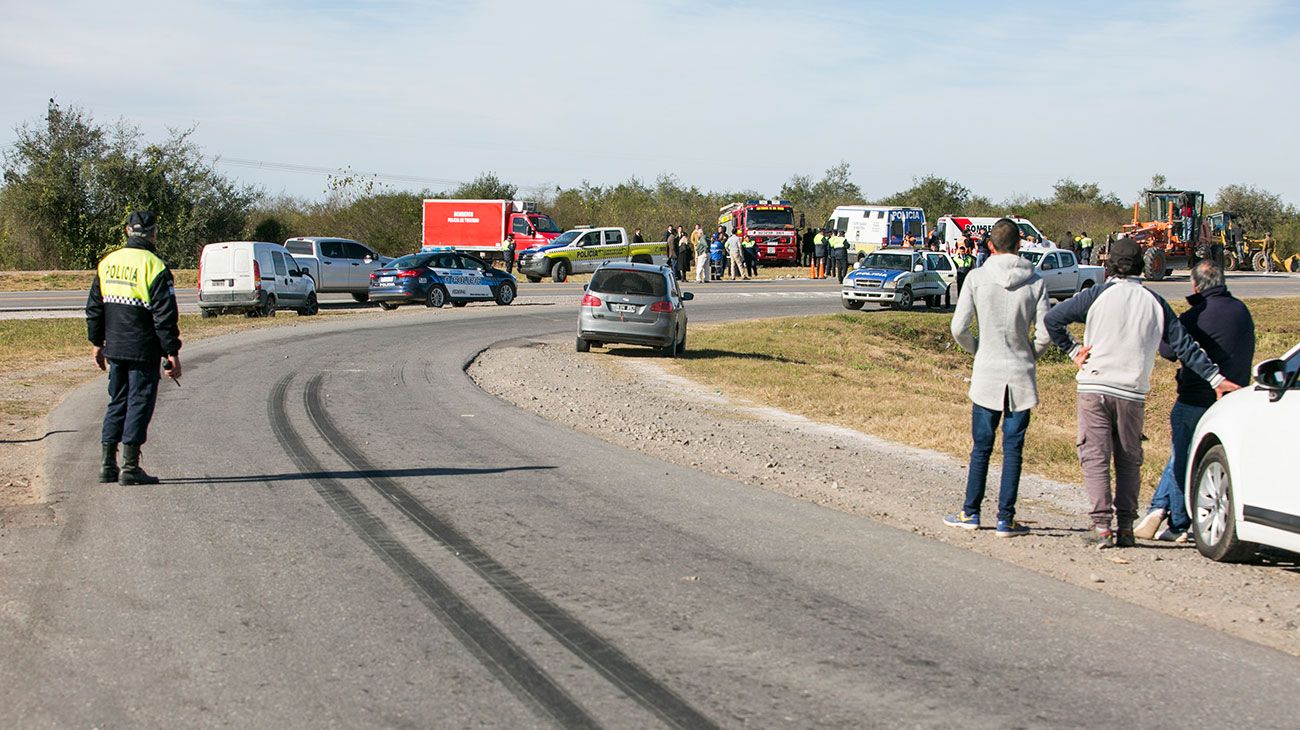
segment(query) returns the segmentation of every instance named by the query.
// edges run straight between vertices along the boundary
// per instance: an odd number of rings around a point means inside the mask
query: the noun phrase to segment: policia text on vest
[[[103,421],[101,437],[102,451],[101,482],[120,481],[122,485],[151,484],[159,482],[140,467],[140,448],[145,443],[160,380],[159,363],[165,357],[168,375],[179,382],[181,372],[178,312],[172,275],[154,249],[158,228],[151,212],[134,212],[127,227],[127,245],[108,254],[99,264],[86,306],[87,332],[97,366],[109,372],[109,404]],[[123,465],[117,466],[118,443],[123,445]]]

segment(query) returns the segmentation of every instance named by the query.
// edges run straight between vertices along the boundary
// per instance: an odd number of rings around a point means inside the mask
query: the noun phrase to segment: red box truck
[[[422,246],[426,248],[447,247],[475,253],[489,260],[502,258],[503,242],[507,233],[514,233],[516,253],[534,246],[546,245],[564,232],[549,216],[538,211],[536,203],[523,201],[426,199],[423,203],[423,223]]]

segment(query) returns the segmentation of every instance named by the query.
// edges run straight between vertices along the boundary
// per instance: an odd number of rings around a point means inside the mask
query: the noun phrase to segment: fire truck
[[[729,204],[720,208],[719,226],[740,236],[748,236],[755,242],[759,260],[768,263],[798,263],[799,234],[795,227],[793,205],[786,200],[749,200]]]

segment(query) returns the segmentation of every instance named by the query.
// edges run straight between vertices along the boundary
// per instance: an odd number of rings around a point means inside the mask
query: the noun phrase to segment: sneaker
[[[1029,534],[1031,528],[1013,520],[998,520],[995,535],[998,537],[1014,537]]]
[[[1182,531],[1171,528],[1166,528],[1155,538],[1161,541],[1177,543],[1187,543],[1194,540],[1191,529]]]
[[[1115,532],[1115,547],[1127,548],[1136,546],[1135,534],[1132,528],[1125,529],[1121,528]]]
[[[1166,509],[1158,508],[1152,508],[1146,514],[1136,525],[1134,529],[1134,533],[1135,537],[1147,540],[1154,539],[1159,531],[1161,525],[1164,521],[1167,515]]]
[[[980,518],[978,514],[968,515],[963,511],[955,515],[949,515],[944,518],[944,524],[968,530],[975,530],[979,529]]]
[[[1115,532],[1109,528],[1093,527],[1082,537],[1085,545],[1101,550],[1116,547],[1116,539]]]

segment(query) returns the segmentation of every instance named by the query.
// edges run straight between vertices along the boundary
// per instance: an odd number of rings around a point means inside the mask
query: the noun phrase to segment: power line
[[[231,166],[317,176],[328,176],[342,174],[348,174],[387,181],[420,184],[441,187],[450,187],[465,184],[469,181],[356,170],[338,167],[334,168],[299,164],[217,156],[212,156],[213,163]]]

